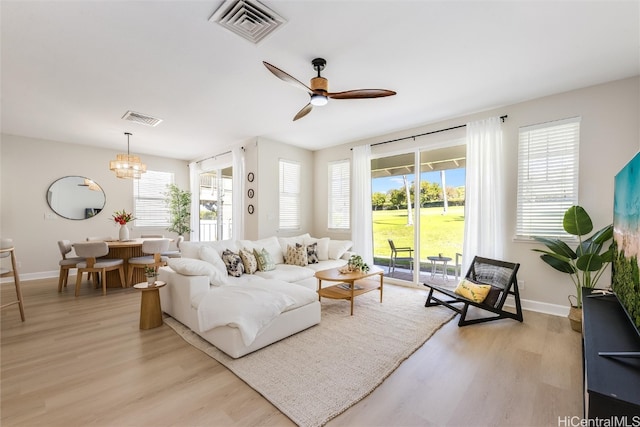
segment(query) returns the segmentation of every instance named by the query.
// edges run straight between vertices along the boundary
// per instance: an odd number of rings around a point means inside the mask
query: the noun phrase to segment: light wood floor
[[[56,279],[22,282],[27,322],[20,322],[17,305],[1,311],[1,426],[289,426],[293,423],[265,399],[224,367],[185,342],[166,325],[146,332],[138,329],[140,296],[135,289],[109,289],[106,297],[85,283],[79,298],[73,296],[73,286],[58,295]],[[509,320],[458,328],[455,320],[448,323],[407,360],[369,396],[330,422],[328,426],[557,426],[559,417],[582,415],[582,400],[580,335],[570,330],[567,319],[525,311],[524,324]],[[7,301],[16,296],[12,284],[2,284],[1,299]],[[426,290],[405,290],[425,294]]]

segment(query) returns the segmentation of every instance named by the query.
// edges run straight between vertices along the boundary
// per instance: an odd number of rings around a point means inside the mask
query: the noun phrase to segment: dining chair
[[[167,251],[170,243],[170,239],[155,239],[153,240],[144,240],[141,247],[142,252],[147,255],[140,257],[133,257],[128,259],[127,283],[130,287],[132,284],[134,268],[157,267],[163,266],[167,264],[168,257],[161,254]]]
[[[58,287],[58,292],[62,292],[62,288],[67,286],[69,271],[70,270],[76,267],[79,262],[85,261],[85,258],[79,257],[67,257],[68,254],[73,250],[73,246],[69,240],[58,240],[58,245],[62,258],[59,262],[60,268]],[[88,273],[88,277],[90,277],[90,273]]]
[[[108,243],[104,242],[94,241],[95,242],[78,243],[74,244],[74,248],[77,255],[85,258],[85,261],[81,261],[76,265],[77,273],[75,296],[79,296],[83,272],[92,273],[93,277],[94,289],[98,284],[98,273],[101,277],[103,295],[106,295],[107,279],[106,272],[115,270],[119,270],[120,279],[123,289],[126,285],[125,278],[124,259],[117,259],[97,258],[107,255],[109,251]]]
[[[176,241],[176,244],[177,250],[163,252],[161,255],[170,258],[181,258],[182,255],[180,246],[184,240],[184,236],[179,236]]]
[[[21,318],[24,323],[25,319],[24,308],[22,293],[21,292],[19,274],[17,268],[17,264],[15,254],[15,250],[12,239],[2,238],[0,241],[0,258],[10,258],[11,264],[11,268],[0,268],[0,277],[13,277],[17,296],[17,300],[0,305],[0,309],[13,305],[18,304]]]

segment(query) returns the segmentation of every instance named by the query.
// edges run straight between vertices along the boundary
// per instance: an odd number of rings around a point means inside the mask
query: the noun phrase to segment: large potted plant
[[[190,191],[182,190],[174,184],[170,184],[167,191],[165,194],[165,201],[170,211],[171,219],[171,223],[167,230],[171,232],[174,232],[181,236],[191,231],[190,224],[191,194]]]
[[[538,237],[534,239],[544,244],[549,250],[535,249],[533,250],[542,253],[541,259],[556,270],[568,274],[573,282],[576,290],[575,302],[570,309],[569,319],[574,330],[581,332],[582,287],[594,288],[606,268],[612,262],[613,252],[612,244],[606,245],[613,237],[613,226],[609,225],[596,232],[591,237],[583,238],[593,230],[593,223],[585,209],[580,206],[572,206],[565,212],[563,220],[563,228],[569,234],[578,237],[578,244],[574,251],[563,240]]]

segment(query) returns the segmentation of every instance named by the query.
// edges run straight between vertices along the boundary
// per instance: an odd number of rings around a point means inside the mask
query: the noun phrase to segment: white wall
[[[25,279],[53,272],[57,275],[60,254],[57,245],[58,240],[84,241],[88,236],[117,236],[118,230],[111,218],[112,213],[117,210],[133,211],[133,185],[131,180],[118,179],[109,169],[109,161],[115,159],[116,151],[80,145],[1,134],[0,143],[0,167],[1,192],[0,199],[0,235],[14,239],[21,276]],[[106,203],[101,213],[87,220],[70,220],[57,216],[49,207],[46,200],[47,188],[59,177],[77,175],[91,178],[103,188],[106,195]],[[145,155],[140,155],[148,169],[174,172],[177,186],[188,190],[188,164],[184,161]],[[171,236],[167,230],[154,228],[140,229],[133,227],[131,235],[136,238],[142,232],[150,234],[160,233]]]
[[[257,235],[250,235],[249,230],[255,233],[255,227],[250,228],[245,224],[245,237],[249,239],[263,238],[271,236],[291,236],[309,232],[312,226],[315,196],[313,192],[313,171],[314,165],[313,152],[286,144],[262,138],[257,138],[257,147],[254,188],[256,188],[257,204],[252,221],[258,220]],[[279,159],[295,161],[301,164],[301,226],[300,230],[283,231],[279,230]],[[252,168],[248,166],[247,173]]]
[[[521,297],[533,302],[529,305],[542,311],[555,309],[559,306],[568,306],[567,296],[573,293],[573,284],[567,275],[555,271],[542,262],[532,249],[542,247],[534,243],[514,241],[516,214],[518,129],[523,126],[577,116],[582,116],[581,129],[579,187],[579,203],[591,214],[596,230],[612,222],[613,198],[613,177],[630,160],[640,147],[640,79],[636,77],[528,101],[480,113],[448,120],[319,151],[315,153],[314,192],[317,196],[313,230],[318,235],[326,235],[327,162],[350,157],[350,148],[357,145],[384,141],[464,124],[471,121],[494,116],[509,115],[503,125],[507,176],[505,226],[507,237],[504,243],[507,260],[522,263],[518,279],[525,284]],[[598,285],[607,286],[610,280],[610,274],[605,274]],[[343,235],[335,238],[350,238]]]

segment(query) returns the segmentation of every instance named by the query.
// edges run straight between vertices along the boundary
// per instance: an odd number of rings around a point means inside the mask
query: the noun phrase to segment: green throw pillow
[[[269,253],[264,248],[260,251],[254,250],[254,254],[256,258],[258,266],[258,271],[269,271],[275,269],[275,265]]]

